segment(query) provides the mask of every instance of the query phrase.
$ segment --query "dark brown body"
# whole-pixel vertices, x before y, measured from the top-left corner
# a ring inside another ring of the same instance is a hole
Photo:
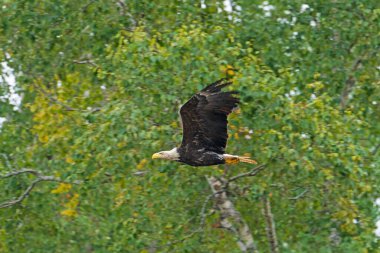
[[[179,147],[178,151],[180,155],[179,162],[180,162],[193,166],[209,166],[213,165],[224,164],[225,162],[223,155],[215,153],[216,152],[211,151],[207,151],[201,150],[197,152],[192,151],[188,152],[183,148]]]
[[[237,105],[239,103],[239,99],[233,95],[237,93],[233,91],[222,92],[222,88],[231,84],[230,82],[226,82],[222,79],[208,86],[190,98],[180,109],[180,113],[183,130],[183,137],[181,145],[177,150],[180,156],[178,161],[194,166],[207,166],[220,164],[224,164],[225,160],[223,156],[227,142],[228,137],[227,132],[227,117]]]

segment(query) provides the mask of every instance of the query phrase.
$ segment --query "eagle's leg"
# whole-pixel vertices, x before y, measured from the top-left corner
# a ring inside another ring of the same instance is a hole
[[[230,165],[239,163],[240,160],[238,156],[231,155],[225,154],[223,155],[225,162],[225,164]]]

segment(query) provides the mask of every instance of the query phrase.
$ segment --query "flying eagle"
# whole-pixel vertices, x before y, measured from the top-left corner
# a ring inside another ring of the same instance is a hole
[[[221,164],[233,164],[241,162],[256,164],[256,161],[252,160],[247,157],[225,154],[225,149],[228,137],[227,130],[227,117],[238,104],[240,99],[235,96],[238,92],[234,91],[223,92],[221,89],[231,84],[231,82],[226,82],[224,78],[209,85],[199,92],[194,95],[179,110],[183,131],[183,136],[181,146],[168,151],[163,151],[153,154],[152,159],[164,159],[178,161],[193,166],[207,166]]]

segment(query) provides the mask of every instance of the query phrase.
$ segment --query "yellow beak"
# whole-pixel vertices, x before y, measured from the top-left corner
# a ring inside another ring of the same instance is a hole
[[[158,153],[156,153],[152,155],[152,159],[157,159],[162,158],[162,155]]]

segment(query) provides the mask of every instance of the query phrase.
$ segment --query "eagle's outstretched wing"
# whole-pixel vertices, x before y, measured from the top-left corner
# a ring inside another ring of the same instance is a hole
[[[203,149],[223,154],[226,146],[228,136],[227,133],[227,117],[239,102],[239,99],[233,95],[238,93],[233,91],[227,92],[220,91],[221,89],[231,84],[230,82],[225,82],[225,78],[211,84],[196,94],[187,102],[182,106],[180,110],[183,132],[183,137],[181,145],[181,148],[189,151],[192,149]]]

